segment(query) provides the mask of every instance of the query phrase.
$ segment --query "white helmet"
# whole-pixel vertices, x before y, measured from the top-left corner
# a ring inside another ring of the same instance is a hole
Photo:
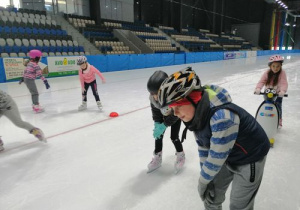
[[[87,62],[87,58],[84,56],[79,56],[77,59],[77,65],[80,65],[86,62]]]
[[[200,89],[201,87],[201,82],[199,78],[196,74],[192,69],[191,67],[188,67],[171,75],[162,83],[158,92],[158,100],[159,104],[163,107],[169,105],[174,102],[178,101],[186,97],[194,90]]]

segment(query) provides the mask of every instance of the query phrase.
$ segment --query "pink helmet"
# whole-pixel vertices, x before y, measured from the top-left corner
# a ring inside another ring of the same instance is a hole
[[[282,56],[278,55],[274,55],[270,57],[269,60],[268,66],[269,64],[269,66],[274,62],[279,62],[283,63],[284,62],[284,58]]]
[[[39,50],[33,49],[35,50],[31,50],[29,53],[29,57],[31,58],[42,57],[42,52]]]

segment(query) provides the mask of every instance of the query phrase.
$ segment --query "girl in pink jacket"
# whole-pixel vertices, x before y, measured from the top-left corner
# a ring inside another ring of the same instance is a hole
[[[283,56],[278,55],[274,55],[269,58],[269,62],[268,64],[270,68],[270,69],[265,72],[264,73],[259,81],[256,86],[255,93],[255,94],[259,94],[260,93],[262,88],[265,86],[265,88],[271,88],[275,89],[278,95],[278,96],[275,102],[277,105],[279,109],[279,116],[280,120],[279,121],[279,125],[282,126],[282,98],[287,91],[288,87],[288,85],[286,73],[282,68],[282,64],[284,60]]]
[[[102,109],[102,105],[100,99],[97,89],[96,76],[95,78],[96,73],[101,79],[103,84],[104,82],[105,84],[105,79],[98,69],[91,65],[87,62],[87,58],[84,56],[79,56],[77,59],[77,63],[80,67],[79,72],[79,78],[81,83],[82,93],[82,103],[78,108],[79,111],[85,110],[87,107],[87,92],[89,87],[91,86],[97,105],[100,110]]]

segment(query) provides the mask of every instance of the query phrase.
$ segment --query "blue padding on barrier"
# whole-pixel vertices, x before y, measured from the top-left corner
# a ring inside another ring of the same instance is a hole
[[[138,69],[145,68],[146,66],[146,55],[144,54],[130,54],[129,57],[129,69]]]
[[[207,53],[205,51],[202,55],[203,59],[204,62],[211,61],[211,53]]]
[[[198,53],[194,53],[194,62],[196,63],[200,62],[204,62],[205,61],[203,56],[203,52],[196,52]]]
[[[3,58],[0,58],[0,83],[2,83],[6,81],[6,77],[4,69],[3,60]]]
[[[146,67],[149,68],[153,67],[157,67],[161,66],[161,54],[146,54]]]
[[[187,65],[189,63],[195,63],[195,54],[197,53],[186,53],[186,61]]]
[[[161,66],[165,66],[174,65],[174,54],[172,53],[164,53],[160,54],[161,56]]]
[[[129,55],[111,55],[107,56],[108,67],[108,71],[115,71],[128,70],[129,68]]]
[[[224,58],[224,53],[222,52],[210,52],[211,56],[211,61],[223,60]]]
[[[185,62],[185,54],[181,53],[183,54],[174,54],[174,65],[178,65],[186,63]]]
[[[223,60],[225,53],[232,53],[237,55],[231,58],[243,58],[243,52],[246,56],[246,52],[240,51],[236,51],[234,52],[203,52],[185,53],[175,54],[171,53],[151,54],[140,54],[118,55],[89,55],[87,56],[89,64],[93,65],[102,72],[118,71],[132,69],[139,69],[143,68],[165,66],[172,65],[185,64],[199,62],[212,61],[219,60]],[[257,56],[267,56],[277,54],[296,53],[300,53],[300,50],[267,50],[263,51],[257,51]],[[0,58],[0,83],[6,82],[6,77],[2,58]],[[47,58],[43,56],[42,60],[43,64],[47,64]]]
[[[41,62],[47,65],[48,65],[48,62],[47,57],[42,57]]]
[[[108,72],[108,67],[107,56],[103,55],[88,55],[90,56],[86,56],[88,60],[89,63],[99,70],[101,71],[99,72]]]

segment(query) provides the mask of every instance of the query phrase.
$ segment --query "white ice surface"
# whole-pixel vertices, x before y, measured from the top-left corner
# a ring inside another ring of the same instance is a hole
[[[184,170],[175,176],[174,172],[175,150],[169,138],[169,128],[166,132],[164,142],[162,167],[150,174],[146,173],[147,165],[151,160],[154,147],[154,141],[152,135],[153,124],[146,86],[148,78],[157,68],[171,73],[191,65],[200,76],[203,84],[213,83],[223,86],[230,92],[234,102],[244,108],[254,116],[257,109],[263,98],[253,94],[256,83],[267,68],[267,56],[255,58],[221,61],[143,69],[128,71],[104,73],[108,83],[104,84],[98,79],[98,89],[104,108],[103,112],[99,112],[90,89],[88,96],[88,110],[81,112],[76,111],[81,101],[80,83],[77,76],[49,79],[51,90],[46,90],[41,80],[36,80],[40,93],[40,103],[46,107],[46,112],[38,114],[32,113],[30,96],[25,84],[12,83],[0,84],[0,88],[10,94],[18,105],[23,119],[42,129],[48,138],[48,144],[42,144],[26,131],[16,127],[3,116],[0,120],[0,133],[5,144],[5,151],[0,154],[0,210],[167,210],[204,209],[197,191],[199,172],[197,149],[192,133],[188,132],[187,140],[183,144],[186,155],[186,164]],[[287,72],[289,84],[288,98],[283,99],[283,127],[276,136],[274,148],[270,150],[266,164],[263,182],[256,198],[255,209],[262,210],[300,210],[300,137],[299,133],[300,125],[300,82],[299,78],[300,54],[286,55],[283,67]],[[229,192],[223,206],[224,210],[229,210]],[[109,113],[114,111],[121,115],[116,118],[110,118]]]

